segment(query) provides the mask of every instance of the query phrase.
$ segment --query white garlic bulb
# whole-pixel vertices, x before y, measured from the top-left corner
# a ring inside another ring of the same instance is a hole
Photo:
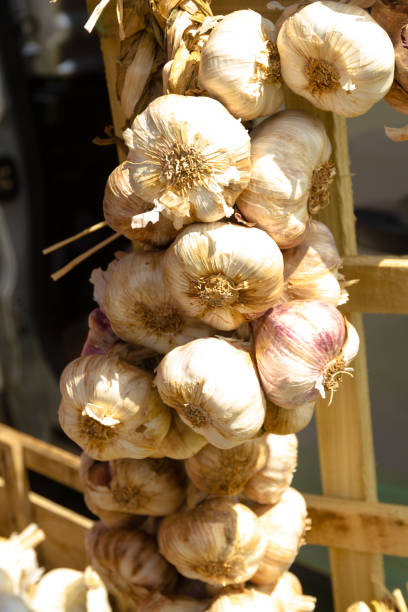
[[[219,102],[206,97],[194,97],[171,94],[157,98],[133,121],[132,128],[128,128],[123,135],[129,149],[128,160],[131,165],[131,180],[135,195],[143,200],[155,204],[150,212],[137,214],[132,218],[132,227],[145,227],[149,222],[154,223],[159,220],[160,213],[172,220],[175,227],[179,229],[185,224],[194,220],[212,222],[232,214],[234,201],[249,182],[250,143],[247,131]]]
[[[163,254],[159,252],[141,252],[127,254],[116,265],[111,277],[106,286],[103,300],[104,310],[115,333],[123,340],[130,343],[143,345],[165,354],[175,347],[197,338],[211,335],[213,331],[206,325],[200,321],[187,316],[167,290],[163,280],[162,268]]]
[[[249,508],[226,498],[213,498],[204,501],[193,509],[168,516],[161,522],[158,533],[159,550],[169,562],[173,564],[182,575],[213,584],[227,585],[244,582],[254,575],[264,554],[266,542],[256,516]]]
[[[132,165],[126,160],[115,168],[110,174],[105,188],[103,204],[104,217],[107,223],[111,228],[132,240],[158,247],[167,245],[173,240],[177,233],[171,221],[162,215],[156,223],[148,222],[142,226],[132,226],[132,218],[140,214],[148,214],[154,207],[153,202],[146,202],[134,192],[134,183],[132,177]]]
[[[267,451],[266,460],[261,468],[255,472],[247,482],[243,492],[246,497],[261,504],[276,504],[291,484],[297,464],[297,438],[294,434],[283,436],[268,434],[262,438],[263,444]]]
[[[103,463],[95,462],[89,463],[88,458],[84,457],[81,461],[81,475],[85,493],[88,499],[103,510],[153,516],[161,516],[169,514],[177,510],[184,500],[185,494],[184,480],[181,465],[169,459],[121,459]]]
[[[247,120],[270,115],[277,111],[283,101],[283,91],[280,70],[280,62],[276,44],[277,32],[273,23],[253,10],[239,10],[227,15],[215,26],[202,50],[198,79],[199,85],[211,96],[221,101],[234,116]]]
[[[286,84],[296,93],[306,98],[315,106],[323,110],[334,112],[345,117],[353,117],[365,113],[389,91],[393,80],[395,58],[393,45],[387,34],[366,11],[352,4],[330,1],[317,1],[305,6],[284,21],[278,35],[277,44],[280,56],[282,76]]]
[[[290,487],[283,494],[279,502],[271,506],[259,506],[255,511],[262,527],[266,541],[266,550],[257,572],[251,579],[255,584],[274,584],[290,566],[294,560],[302,543],[307,525],[307,512],[304,497],[296,490]]]
[[[191,481],[201,490],[209,494],[231,496],[240,493],[258,470],[262,468],[267,456],[266,448],[262,438],[251,440],[231,449],[221,450],[209,444],[191,458],[185,461],[186,472]]]
[[[310,215],[318,211],[328,201],[328,189],[334,175],[334,166],[329,160],[332,150],[330,142],[321,121],[304,111],[286,110],[264,121],[254,129],[251,135],[251,179],[249,184],[237,200],[237,204],[244,217],[268,233],[282,249],[290,248],[298,244],[306,230]]]
[[[160,444],[157,450],[153,451],[150,456],[156,458],[167,457],[178,460],[187,459],[199,452],[207,443],[207,439],[197,433],[182,421],[176,412],[172,410],[171,415],[171,424],[167,434]]]
[[[337,306],[346,302],[348,298],[348,292],[342,288],[344,277],[338,272],[342,265],[342,260],[337,250],[332,233],[322,222],[312,221],[308,226],[299,245],[283,251],[284,265],[284,295],[287,300],[300,299],[316,299]]]
[[[37,585],[31,604],[36,611],[41,612],[87,612],[86,601],[87,588],[84,579],[83,573],[76,570],[65,568],[59,568],[50,571],[45,574]]]
[[[100,523],[95,523],[88,533],[86,539],[86,550],[92,566],[98,573],[110,592],[124,598],[132,605],[138,605],[156,591],[167,592],[173,589],[177,579],[176,571],[163,557],[158,551],[155,540],[141,531],[122,529],[108,529]]]
[[[103,355],[92,355],[85,357],[81,357],[68,364],[61,375],[60,384],[62,399],[59,411],[60,424],[65,433],[81,447],[89,456],[101,461],[122,458],[143,458],[148,456],[160,443],[167,433],[170,426],[170,411],[162,402],[157,392],[152,386],[153,378],[151,374],[131,365],[120,359]]]
[[[291,410],[277,406],[271,402],[267,401],[265,420],[263,426],[264,430],[270,433],[284,436],[289,434],[293,434],[298,432],[305,428],[310,422],[313,417],[315,406],[313,402],[307,403]]]
[[[296,408],[316,400],[320,396],[324,398],[327,391],[333,392],[338,388],[342,374],[351,372],[348,364],[357,355],[359,344],[358,334],[355,329],[336,308],[326,303],[313,300],[296,300],[276,307],[266,315],[256,329],[256,359],[263,388],[268,399],[283,408]]]
[[[169,290],[180,305],[190,316],[198,317],[216,329],[229,330],[235,329],[245,322],[259,316],[276,303],[281,295],[283,284],[283,256],[274,241],[264,232],[259,229],[219,222],[212,224],[195,224],[183,230],[166,252],[163,264],[163,274]]]
[[[250,353],[237,342],[233,342],[218,338],[205,338],[196,340],[175,349],[166,355],[158,366],[155,380],[155,384],[162,399],[166,404],[176,409],[182,420],[216,447],[225,449],[232,448],[254,437],[261,427],[265,416],[265,401]]]

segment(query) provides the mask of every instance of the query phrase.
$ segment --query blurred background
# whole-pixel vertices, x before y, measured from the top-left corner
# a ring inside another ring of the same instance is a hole
[[[55,284],[50,278],[51,273],[111,233],[103,230],[45,257],[40,253],[43,248],[102,220],[102,197],[107,176],[117,163],[115,146],[96,146],[91,140],[104,136],[104,129],[111,121],[103,66],[97,36],[82,29],[87,17],[84,0],[61,0],[51,5],[45,0],[1,0],[0,5],[0,421],[75,452],[80,452],[60,431],[56,417],[59,400],[58,379],[64,365],[78,355],[87,333],[87,316],[94,306],[89,278],[92,268],[108,265],[114,251],[127,245],[127,240],[117,241],[76,268]],[[382,101],[363,117],[348,121],[359,249],[362,254],[408,254],[408,142],[395,144],[385,137],[383,125],[400,126],[407,120]],[[408,344],[408,317],[394,315],[364,315],[365,322],[379,499],[384,502],[408,504],[407,436],[408,422],[405,348]],[[295,571],[303,581],[305,593],[319,594],[319,611],[331,610],[328,555],[324,548],[309,546],[302,549]],[[299,434],[300,447],[299,460],[294,486],[308,493],[321,493],[316,435],[313,423]],[[386,557],[387,584],[390,589],[403,586],[408,578],[408,560]],[[78,496],[70,502],[76,509],[81,502]],[[67,493],[55,490],[56,497]]]

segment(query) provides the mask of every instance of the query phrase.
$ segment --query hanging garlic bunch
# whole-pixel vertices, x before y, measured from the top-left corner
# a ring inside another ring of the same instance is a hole
[[[283,408],[297,408],[307,403],[315,401],[319,396],[324,397],[327,390],[332,393],[338,388],[342,374],[352,372],[347,366],[358,352],[359,340],[356,330],[337,309],[328,304],[312,300],[296,300],[276,307],[265,316],[256,331],[256,359],[263,388],[269,400]]]
[[[313,221],[308,226],[299,245],[290,249],[285,250],[283,254],[284,262],[284,295],[287,300],[302,299],[316,299],[337,306],[348,301],[348,292],[342,288],[344,277],[338,272],[342,265],[342,261],[337,250],[333,236],[328,227],[317,221]]]
[[[270,115],[276,112],[283,102],[283,91],[280,70],[280,62],[276,44],[277,33],[273,23],[253,10],[239,10],[231,13],[223,18],[212,31],[202,51],[198,80],[199,86],[211,96],[222,102],[234,116],[247,120]]]
[[[88,533],[86,540],[86,550],[92,566],[99,574],[109,591],[123,598],[133,605],[140,605],[152,592],[159,591],[166,593],[172,591],[177,579],[176,571],[159,553],[154,539],[141,531],[121,529],[108,529],[100,523],[95,523]]]
[[[154,203],[152,211],[133,215],[132,227],[144,227],[149,223],[159,222],[160,213],[171,220],[177,229],[194,220],[210,222],[232,215],[234,201],[249,182],[250,146],[248,133],[238,120],[232,117],[220,103],[207,97],[189,97],[172,94],[160,97],[151,103],[146,110],[135,118],[131,128],[124,131],[124,139],[129,149],[128,160],[131,166],[130,179],[135,195],[144,201]]]
[[[345,117],[354,117],[365,113],[388,92],[392,84],[394,73],[394,51],[393,46],[387,34],[366,11],[354,5],[326,0],[308,4],[286,19],[280,29],[277,41],[283,80],[294,92],[306,98],[316,107],[327,111],[331,111]]]
[[[127,363],[119,358],[102,355],[93,355],[79,358],[67,365],[61,376],[60,385],[62,399],[59,411],[60,424],[65,433],[93,458],[101,461],[122,458],[143,458],[149,456],[158,446],[167,433],[170,426],[170,410],[162,403],[153,385],[153,375]]]
[[[283,264],[282,255],[274,241],[264,232],[259,229],[219,222],[212,224],[195,224],[185,229],[166,252],[163,264],[163,276],[170,292],[187,314],[201,319],[206,323],[218,329],[227,330],[235,329],[246,321],[258,317],[277,302],[281,294],[283,283]]]
[[[147,214],[155,208],[153,202],[147,202],[136,195],[134,183],[132,177],[132,164],[126,161],[115,168],[109,176],[105,189],[103,204],[104,217],[109,226],[129,239],[157,247],[165,246],[173,240],[177,233],[171,221],[162,215],[155,223],[149,222],[142,226],[132,224],[132,219],[141,214]]]
[[[313,402],[305,404],[290,410],[278,406],[267,400],[265,420],[263,426],[264,430],[272,434],[283,435],[293,434],[298,432],[305,428],[310,422],[313,417],[315,406]]]
[[[262,528],[266,542],[266,549],[264,555],[257,571],[251,579],[255,584],[273,585],[287,571],[297,555],[299,549],[302,544],[307,526],[307,512],[304,498],[298,491],[289,487],[283,494],[279,502],[271,506],[260,506],[255,510]]]
[[[156,458],[167,457],[179,460],[188,459],[200,451],[207,443],[207,439],[197,433],[182,421],[175,411],[171,411],[171,424],[168,432],[166,436],[162,441],[158,449],[152,452],[150,456]]]
[[[85,456],[81,463],[81,474],[85,497],[97,506],[108,511],[151,516],[163,516],[174,512],[182,504],[185,495],[184,486],[184,480],[181,465],[169,459],[121,459],[102,463],[91,461]]]
[[[192,510],[188,510],[166,517],[160,525],[158,533],[159,550],[169,562],[173,564],[182,575],[201,580],[210,584],[223,585],[241,583],[249,579],[255,574],[264,553],[266,543],[256,515],[246,506],[225,498],[213,498],[204,501]]]
[[[143,345],[151,348],[158,352],[165,353],[178,346],[197,338],[208,336],[213,333],[211,329],[203,323],[186,315],[169,293],[164,284],[162,270],[163,253],[157,252],[140,252],[127,254],[118,262],[110,279],[106,286],[103,298],[104,310],[115,333],[123,340],[130,343]]]
[[[159,394],[165,403],[175,409],[184,422],[218,448],[228,449],[239,445],[255,436],[261,427],[265,416],[265,401],[250,353],[237,342],[233,342],[218,338],[206,338],[196,340],[175,349],[166,355],[158,366],[155,381]]]
[[[237,204],[245,218],[267,232],[276,242],[281,249],[286,249],[299,244],[306,230],[311,214],[317,213],[328,201],[330,184],[335,174],[334,166],[330,160],[332,149],[323,125],[320,120],[302,111],[286,110],[262,122],[251,134],[251,179],[248,186],[238,199]]]

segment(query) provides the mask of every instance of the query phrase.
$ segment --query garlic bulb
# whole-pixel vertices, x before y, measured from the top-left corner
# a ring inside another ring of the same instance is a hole
[[[297,300],[277,306],[264,317],[256,332],[256,359],[263,388],[269,400],[283,408],[295,408],[314,401],[320,396],[324,398],[327,390],[332,393],[338,388],[342,374],[352,372],[348,365],[358,352],[359,340],[355,329],[336,308],[328,304],[312,300]]]
[[[171,94],[159,97],[148,106],[145,111],[136,117],[132,125],[122,134],[129,149],[130,176],[135,195],[145,201],[153,203],[154,207],[151,211],[133,215],[132,227],[145,227],[149,222],[156,223],[161,213],[172,221],[176,229],[193,220],[211,222],[232,214],[234,201],[249,182],[250,146],[248,133],[238,120],[232,117],[220,103],[207,97],[194,97]]]
[[[387,34],[366,11],[354,5],[330,1],[318,1],[307,5],[283,22],[277,41],[281,62],[282,77],[286,84],[296,93],[306,98],[315,106],[323,110],[334,112],[345,117],[355,117],[366,112],[387,93],[391,86],[394,74],[394,51],[393,46]]]
[[[315,406],[313,402],[305,404],[296,408],[289,410],[277,406],[271,402],[267,401],[266,414],[263,428],[270,433],[280,435],[286,435],[299,432],[307,426],[313,417]]]
[[[178,460],[187,459],[199,452],[207,443],[207,439],[197,433],[187,425],[180,419],[175,411],[171,411],[171,424],[167,434],[160,444],[157,450],[153,451],[150,456],[156,458],[167,457]]]
[[[172,590],[177,579],[176,572],[159,553],[154,539],[141,531],[121,529],[108,529],[100,523],[95,523],[88,533],[86,540],[86,550],[92,566],[98,573],[110,592],[114,594],[125,598],[134,605],[138,605],[153,592],[158,591],[167,592]]]
[[[307,512],[304,497],[296,490],[290,487],[284,493],[278,503],[272,506],[259,506],[255,511],[258,516],[267,543],[265,552],[257,572],[251,579],[256,584],[274,584],[290,566],[294,560],[302,543],[307,525]]]
[[[168,459],[122,459],[101,463],[92,462],[91,466],[84,458],[82,465],[86,468],[82,472],[84,488],[89,500],[104,510],[110,511],[153,516],[162,516],[174,512],[182,503],[185,495],[183,475],[180,464]]]
[[[140,344],[165,354],[175,347],[200,337],[208,336],[213,333],[211,329],[203,323],[186,315],[171,296],[164,284],[162,272],[163,253],[158,252],[141,252],[127,254],[117,263],[111,278],[107,284],[104,296],[104,309],[114,331],[123,340],[132,344]]]
[[[140,612],[202,612],[208,608],[208,601],[204,601],[182,596],[165,597],[161,593],[155,592],[146,600],[144,600]]]
[[[108,594],[105,586],[97,573],[89,566],[87,566],[84,571],[84,580],[87,587],[86,603],[87,607],[87,612],[112,612],[109,602]]]
[[[33,598],[31,604],[36,611],[41,612],[87,612],[86,601],[87,587],[85,583],[83,573],[76,570],[65,568],[59,568],[47,572],[42,578],[38,584]]]
[[[167,433],[170,425],[170,411],[162,402],[152,385],[153,379],[152,375],[117,358],[99,355],[78,358],[67,365],[61,376],[60,385],[62,400],[59,411],[60,424],[65,433],[93,458],[101,461],[122,458],[143,458],[149,455],[160,443]]]
[[[278,582],[271,585],[258,585],[259,591],[270,595],[271,603],[277,607],[277,612],[314,612],[316,604],[316,598],[311,596],[303,595],[301,583],[295,575],[289,572],[285,572],[279,579]]]
[[[184,230],[166,252],[163,264],[163,272],[169,291],[185,311],[191,316],[197,317],[213,327],[224,330],[236,329],[243,323],[260,315],[277,302],[281,294],[283,282],[283,263],[282,256],[275,242],[264,232],[258,229],[219,222],[212,224],[194,224]]]
[[[142,214],[148,214],[154,207],[153,203],[145,201],[135,193],[134,185],[132,177],[132,165],[126,160],[113,170],[109,176],[105,189],[103,204],[104,217],[108,225],[114,230],[119,232],[129,239],[155,246],[165,246],[173,240],[177,233],[171,221],[162,215],[155,223],[147,221],[143,226],[132,224],[132,219],[136,216]]]
[[[348,607],[346,612],[371,612],[371,609],[366,603],[362,602],[358,602],[354,603]]]
[[[289,248],[298,244],[306,230],[310,215],[316,213],[328,201],[329,187],[335,173],[333,164],[329,160],[332,150],[331,145],[323,125],[320,120],[302,111],[286,110],[262,122],[251,134],[251,181],[236,203],[245,218],[267,232],[274,239],[281,249]]]
[[[281,609],[274,606],[270,596],[254,588],[246,587],[242,585],[238,588],[229,588],[223,589],[221,593],[217,596],[211,605],[207,608],[207,612],[229,612],[232,610],[248,610],[259,612],[284,612]]]
[[[263,466],[247,481],[243,492],[246,497],[261,504],[276,504],[291,484],[297,464],[297,438],[295,434],[283,436],[268,434],[262,440],[267,452],[266,459]]]
[[[223,495],[232,496],[242,492],[249,479],[264,465],[266,458],[266,448],[260,438],[243,443],[233,449],[222,450],[215,447],[210,444],[206,446],[196,455],[185,461],[186,472],[191,481],[201,490],[212,495]]]
[[[37,557],[34,548],[45,539],[44,533],[36,524],[32,523],[19,533],[12,533],[9,538],[0,538],[0,591],[18,594],[24,597],[29,594],[29,591],[42,575],[43,571],[38,565]]]
[[[204,501],[194,509],[171,515],[162,520],[158,533],[159,550],[169,562],[173,564],[182,575],[213,584],[227,585],[244,582],[254,575],[264,553],[266,543],[255,514],[245,506],[225,498],[215,498]]]
[[[166,355],[158,366],[155,380],[155,384],[162,399],[166,404],[176,409],[180,417],[184,422],[218,448],[228,449],[238,445],[252,438],[261,428],[265,414],[265,401],[250,353],[237,342],[233,343],[220,338],[206,338],[196,340],[175,349]]]
[[[220,23],[216,25],[204,46],[201,56],[198,81],[200,86],[211,96],[221,101],[234,116],[247,120],[269,115],[277,111],[283,101],[283,91],[280,70],[280,62],[276,44],[277,32],[273,23],[253,10],[239,10],[226,15]]]
[[[13,593],[0,592],[0,610],[6,612],[35,612],[22,598],[17,595],[11,594]]]
[[[317,221],[313,221],[308,226],[299,245],[293,248],[285,250],[283,254],[284,262],[284,277],[285,285],[284,294],[287,300],[302,299],[316,299],[337,306],[345,303],[348,299],[348,292],[342,288],[344,277],[338,272],[342,265],[342,261],[337,250],[332,233],[327,226]]]

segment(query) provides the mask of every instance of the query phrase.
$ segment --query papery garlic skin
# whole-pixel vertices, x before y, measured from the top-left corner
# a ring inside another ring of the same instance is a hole
[[[171,94],[157,98],[134,121],[131,129],[124,130],[124,138],[129,149],[128,160],[131,166],[130,176],[135,195],[143,200],[155,204],[152,211],[134,215],[131,227],[145,227],[149,222],[154,223],[158,221],[161,214],[170,219],[177,230],[193,220],[211,222],[232,215],[234,202],[249,181],[250,143],[247,131],[219,102],[206,97],[194,97]]]
[[[315,106],[320,109],[334,112],[344,117],[354,117],[365,113],[389,91],[394,77],[394,50],[390,39],[386,33],[366,11],[352,4],[345,4],[328,0],[314,2],[304,7],[284,21],[277,38],[277,44],[281,60],[281,69],[284,82],[296,93],[306,98]]]
[[[84,576],[82,572],[76,570],[65,568],[59,568],[47,572],[41,579],[36,588],[31,604],[34,610],[40,612],[56,612],[87,611],[86,603],[87,587],[84,580]]]
[[[166,355],[158,366],[155,381],[158,392],[165,403],[175,409],[182,420],[216,447],[224,449],[232,448],[254,437],[262,425],[265,414],[265,401],[250,353],[239,345],[220,338],[206,338],[196,340],[175,349]]]
[[[310,216],[326,204],[329,196],[328,189],[335,173],[333,164],[329,161],[332,151],[331,144],[321,121],[306,112],[293,110],[285,110],[264,121],[251,132],[251,176],[250,183],[237,200],[238,207],[247,220],[254,223],[270,235],[282,250],[298,245],[306,231]]]
[[[191,458],[185,461],[186,472],[191,481],[200,489],[208,494],[233,496],[241,492],[250,479],[265,463],[267,454],[263,439],[255,439],[244,443],[232,449],[219,449],[209,444]]]
[[[61,375],[60,384],[62,399],[59,411],[60,424],[66,435],[74,441],[91,457],[100,461],[123,458],[135,458],[140,459],[148,456],[160,443],[167,433],[170,426],[170,411],[162,402],[152,385],[153,379],[152,375],[117,358],[103,355],[94,355],[86,357],[81,357],[68,364]]]
[[[270,595],[271,605],[276,606],[276,612],[314,612],[316,604],[316,598],[312,596],[303,595],[302,586],[298,578],[293,574],[289,572],[285,572],[279,579],[277,583],[273,583],[269,585],[257,585],[259,591]]]
[[[127,254],[116,265],[111,278],[107,284],[103,299],[104,309],[115,333],[126,342],[143,345],[162,353],[166,353],[178,346],[197,338],[209,336],[214,332],[205,324],[186,315],[178,304],[170,294],[164,283],[162,271],[163,254],[159,252],[140,252]]]
[[[332,233],[327,226],[317,221],[313,221],[308,226],[299,245],[283,252],[284,264],[284,296],[286,300],[303,299],[316,299],[337,306],[345,303],[348,299],[348,292],[341,286],[344,278],[338,269],[342,267],[342,260],[337,250]]]
[[[264,532],[264,536],[267,542],[265,552],[257,572],[250,580],[256,584],[274,584],[290,566],[294,560],[303,541],[306,528],[307,511],[304,498],[296,489],[288,488],[277,504],[270,506],[259,506],[255,510]]]
[[[207,439],[197,433],[182,421],[176,412],[172,410],[171,415],[171,424],[168,432],[166,436],[162,441],[159,446],[150,456],[156,458],[167,457],[179,460],[188,459],[200,451],[207,443]]]
[[[276,45],[277,32],[273,23],[253,10],[240,10],[231,13],[224,17],[220,23],[215,26],[202,50],[198,81],[200,86],[211,96],[222,102],[234,116],[247,120],[270,115],[277,111],[283,102],[283,91],[280,73],[280,63]]]
[[[148,599],[144,600],[140,609],[140,612],[202,612],[208,608],[208,601],[195,599],[189,597],[179,596],[166,597],[158,592],[154,592]]]
[[[280,407],[289,409],[296,408],[326,395],[326,391],[335,391],[341,381],[341,375],[350,371],[348,364],[358,352],[358,335],[352,326],[337,309],[330,305],[313,300],[296,300],[278,306],[268,313],[257,327],[256,334],[256,358],[263,389],[268,399]]]
[[[261,504],[274,504],[278,502],[284,493],[289,487],[292,481],[297,464],[297,451],[298,447],[297,438],[294,434],[283,436],[268,434],[262,438],[263,444],[266,448],[267,453],[265,463],[247,482],[243,492],[246,497]]]
[[[82,469],[82,480],[88,500],[105,510],[109,511],[152,516],[163,516],[176,511],[183,501],[185,496],[185,485],[181,465],[169,459],[122,459],[88,465],[88,469]]]
[[[284,436],[297,433],[303,429],[309,424],[313,417],[315,409],[315,404],[311,402],[290,410],[277,406],[271,402],[267,401],[265,420],[263,426],[266,432],[273,434]]]
[[[134,605],[138,605],[153,592],[158,591],[166,592],[174,587],[177,577],[176,572],[159,553],[154,539],[141,531],[122,529],[108,529],[100,523],[95,523],[88,533],[86,539],[86,550],[92,566],[98,573],[110,592],[126,599]]]
[[[236,329],[243,323],[259,316],[278,301],[283,287],[283,262],[282,255],[274,241],[264,232],[259,229],[219,222],[212,224],[195,224],[184,229],[166,252],[163,264],[163,275],[169,290],[174,298],[189,315],[199,318],[212,327],[223,330]]]
[[[173,564],[182,575],[217,585],[235,584],[244,582],[254,575],[264,553],[266,543],[256,516],[248,507],[225,498],[214,498],[204,501],[192,510],[171,515],[162,520],[158,533],[159,550],[169,562]]]
[[[261,592],[255,588],[242,586],[240,589],[223,589],[221,593],[217,596],[211,605],[207,608],[207,612],[228,612],[236,610],[250,610],[258,612],[285,612],[279,608],[274,606],[269,595]]]
[[[154,209],[154,203],[145,201],[135,193],[132,175],[132,165],[126,160],[115,168],[110,174],[105,188],[103,204],[104,217],[109,226],[129,239],[141,242],[153,246],[165,246],[173,240],[177,233],[171,221],[165,217],[161,215],[157,222],[147,222],[142,226],[133,227],[132,218],[140,214],[147,214]]]

